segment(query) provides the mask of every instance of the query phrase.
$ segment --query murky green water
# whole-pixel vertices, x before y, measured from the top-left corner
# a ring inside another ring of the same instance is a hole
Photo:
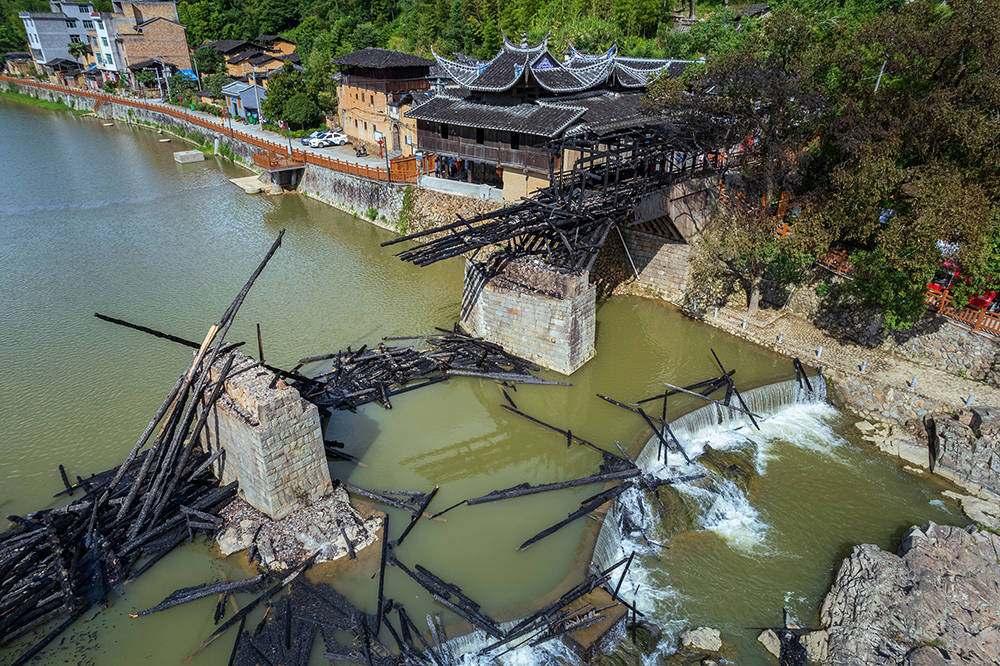
[[[261,322],[267,360],[288,367],[304,356],[453,324],[458,313],[463,265],[456,261],[421,269],[404,264],[378,245],[390,234],[304,197],[249,197],[226,180],[246,173],[213,158],[194,165],[175,165],[170,153],[186,147],[146,131],[0,101],[0,150],[5,166],[0,188],[0,368],[0,510],[4,515],[42,508],[61,487],[56,466],[62,462],[71,475],[94,473],[119,462],[190,357],[189,350],[96,320],[96,310],[198,340],[226,307],[279,229],[286,226],[285,243],[251,292],[229,337],[252,341],[256,322]],[[650,567],[655,584],[679,592],[663,601],[672,621],[716,624],[737,644],[744,664],[763,659],[745,627],[777,624],[786,605],[808,622],[838,563],[854,543],[872,541],[890,547],[907,526],[929,520],[958,521],[949,509],[929,504],[938,489],[832,435],[813,447],[787,441],[796,434],[776,435],[762,481],[750,497],[764,526],[759,546],[751,548],[707,528],[680,534]],[[397,397],[391,412],[373,405],[334,417],[328,432],[368,465],[334,464],[334,474],[365,487],[425,490],[440,485],[432,510],[515,483],[557,481],[594,472],[599,457],[500,408],[502,397],[494,383],[470,379],[450,382]],[[634,416],[594,398],[596,391],[631,400],[657,392],[664,380],[683,385],[715,372],[709,346],[737,369],[740,386],[762,385],[792,375],[788,360],[687,319],[667,306],[627,297],[602,304],[598,310],[597,358],[572,377],[573,387],[522,387],[512,396],[520,408],[612,449],[615,438],[635,454],[650,434]],[[588,520],[579,521],[521,553],[515,546],[566,515],[593,487],[459,509],[446,514],[447,522],[422,521],[397,554],[460,585],[490,613],[504,619],[533,606],[538,597],[576,581],[590,553],[575,554]],[[207,543],[179,548],[126,590],[107,613],[79,623],[41,661],[104,663],[178,663],[211,632],[212,599],[133,621],[127,613],[154,604],[172,590],[243,570],[245,554],[220,561]],[[370,611],[374,606],[376,553],[370,551],[354,562],[327,566],[317,571]],[[389,572],[387,594],[405,603],[415,618],[433,608],[425,593],[396,571]],[[196,657],[191,663],[225,663],[233,638],[227,635]],[[821,416],[833,433],[848,433],[848,422],[831,410]],[[0,649],[0,664],[13,660],[21,644]],[[692,403],[677,399],[670,411],[691,409]],[[405,524],[402,515],[393,515],[395,533]]]

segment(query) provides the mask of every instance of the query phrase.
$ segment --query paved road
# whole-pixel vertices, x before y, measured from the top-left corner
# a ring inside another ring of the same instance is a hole
[[[291,143],[293,148],[323,156],[370,167],[386,167],[386,159],[375,154],[361,157],[356,156],[352,145],[330,147],[326,148],[314,148],[301,144],[299,140],[292,138]],[[279,133],[264,129],[257,125],[245,123],[238,119],[233,119],[231,123],[234,130],[255,136],[261,139],[274,142],[284,146],[288,146],[288,139]],[[210,114],[163,103],[154,99],[147,99],[146,102],[154,106],[159,106],[174,112],[181,111],[190,116],[197,117],[211,124],[220,126],[228,129],[230,120],[226,120],[224,126],[220,118]]]

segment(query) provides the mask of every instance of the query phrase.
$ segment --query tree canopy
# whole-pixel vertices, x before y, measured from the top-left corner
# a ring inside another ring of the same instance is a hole
[[[701,268],[737,279],[753,304],[754,281],[785,262],[781,254],[820,253],[833,246],[848,250],[856,272],[850,291],[879,312],[887,329],[909,328],[923,313],[926,285],[945,263],[959,274],[951,290],[959,304],[973,294],[1000,290],[1000,146],[995,139],[1000,135],[1000,0],[953,0],[949,1],[820,3],[800,0],[781,5],[770,17],[731,34],[703,69],[691,72],[680,81],[658,81],[650,88],[649,103],[672,114],[698,135],[706,147],[723,147],[753,136],[754,162],[727,176],[754,205],[750,211],[733,208],[728,222],[705,234]],[[795,240],[776,243],[773,232],[775,195],[788,194]]]

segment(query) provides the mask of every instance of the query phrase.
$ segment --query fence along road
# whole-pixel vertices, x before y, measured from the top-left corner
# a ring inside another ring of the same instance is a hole
[[[261,138],[252,134],[226,127],[210,116],[165,104],[127,98],[96,91],[52,84],[0,75],[0,80],[50,90],[68,95],[78,95],[95,99],[102,103],[113,103],[162,113],[203,127],[210,130],[227,134],[232,138],[254,146],[275,155],[283,155],[296,162],[312,164],[361,178],[378,181],[390,182],[407,183],[417,183],[418,170],[416,157],[390,159],[390,170],[380,167],[373,167],[336,159],[300,149],[291,149],[279,143]]]

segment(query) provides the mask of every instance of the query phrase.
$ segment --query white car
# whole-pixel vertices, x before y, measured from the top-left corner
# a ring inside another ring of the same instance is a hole
[[[324,139],[329,143],[326,145],[342,146],[349,142],[347,135],[341,132],[332,131],[327,133]]]

